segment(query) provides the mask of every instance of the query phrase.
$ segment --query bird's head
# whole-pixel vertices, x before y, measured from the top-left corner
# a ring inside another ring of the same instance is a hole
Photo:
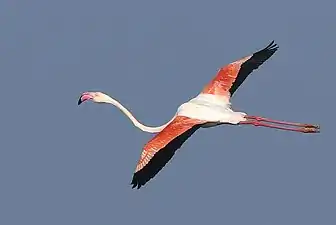
[[[83,93],[82,93],[78,101],[78,105],[79,105],[85,101],[90,100],[96,103],[107,103],[109,101],[110,97],[107,95],[101,92],[85,92]]]

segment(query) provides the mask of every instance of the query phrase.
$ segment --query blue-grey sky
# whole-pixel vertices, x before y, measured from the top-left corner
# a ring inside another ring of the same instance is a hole
[[[333,1],[268,1],[264,0],[244,1],[131,1],[43,0],[21,1],[4,0],[0,2],[0,88],[2,104],[1,111],[0,188],[0,224],[6,225],[141,224],[165,224],[296,225],[336,225],[336,196],[334,130],[334,107],[336,18]],[[214,75],[219,67],[266,46],[273,38],[280,47],[278,52],[257,71],[253,72],[232,98],[234,109],[272,118],[299,122],[320,123],[322,134],[311,135],[261,128],[224,126],[199,130],[187,141],[169,164],[141,190],[131,189],[130,182],[143,145],[154,135],[137,130],[128,119],[112,106],[88,103],[78,107],[77,100],[82,91],[101,90],[116,98],[132,111],[139,120],[150,125],[160,125],[170,119],[179,105],[197,94]]]

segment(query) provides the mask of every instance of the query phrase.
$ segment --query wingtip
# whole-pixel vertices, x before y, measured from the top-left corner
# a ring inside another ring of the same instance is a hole
[[[130,188],[134,189],[137,188],[135,189],[139,189],[143,186],[141,184],[131,183],[132,187]]]
[[[264,49],[270,50],[277,51],[279,47],[278,44],[275,43],[275,40],[272,40]]]
[[[136,180],[135,175],[134,173],[133,178],[130,184],[131,186],[132,184],[132,189],[137,188],[135,189],[140,189],[143,185],[139,182]]]
[[[134,189],[137,185],[134,179],[134,176],[130,184],[131,186],[132,184],[132,189]]]

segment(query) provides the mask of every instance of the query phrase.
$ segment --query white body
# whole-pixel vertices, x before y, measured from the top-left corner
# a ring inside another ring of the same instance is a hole
[[[210,122],[224,123],[237,124],[242,121],[246,121],[245,117],[246,113],[240,112],[234,112],[231,108],[231,104],[228,97],[222,96],[218,96],[210,94],[199,94],[199,95],[187,102],[181,105],[178,109],[176,115],[183,116],[200,120],[204,120]]]
[[[137,120],[131,113],[131,112],[116,100],[105,94],[100,92],[91,92],[91,95],[93,95],[93,101],[99,103],[107,103],[112,104],[121,110],[133,123],[137,127],[143,131],[151,133],[156,133],[162,131],[168,124],[174,120],[176,116],[185,116],[194,119],[203,120],[208,122],[202,126],[205,127],[209,127],[218,125],[224,123],[237,124],[242,121],[246,121],[246,113],[240,112],[234,112],[231,108],[231,104],[228,97],[209,94],[200,94],[180,106],[174,116],[167,123],[157,127],[152,127],[144,125]]]

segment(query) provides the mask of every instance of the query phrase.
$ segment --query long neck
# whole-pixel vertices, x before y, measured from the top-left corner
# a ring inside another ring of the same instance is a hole
[[[175,116],[169,121],[167,123],[157,127],[153,127],[147,126],[141,123],[133,116],[131,112],[127,109],[120,103],[116,100],[110,97],[107,97],[109,98],[105,102],[113,105],[120,109],[133,123],[134,125],[143,131],[151,133],[157,133],[163,130],[175,117]]]

